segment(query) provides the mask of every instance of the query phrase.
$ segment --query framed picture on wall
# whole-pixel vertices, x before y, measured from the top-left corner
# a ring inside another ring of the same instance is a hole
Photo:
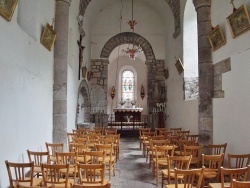
[[[234,38],[249,30],[250,28],[250,20],[248,11],[246,6],[244,5],[243,5],[235,11],[229,16],[227,17],[227,21],[229,25],[232,36]]]
[[[217,50],[217,49],[226,44],[226,41],[223,33],[219,25],[217,25],[207,36],[208,38],[213,51]]]
[[[56,37],[56,32],[53,30],[52,26],[51,26],[47,23],[43,31],[40,42],[41,42],[42,45],[50,51],[51,51],[55,41]]]
[[[18,0],[0,0],[0,15],[5,19],[8,21],[10,21],[12,17],[16,7]]]

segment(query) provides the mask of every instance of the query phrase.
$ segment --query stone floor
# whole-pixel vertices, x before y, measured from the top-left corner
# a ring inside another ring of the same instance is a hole
[[[130,137],[126,138],[121,138],[120,159],[117,161],[116,166],[116,175],[111,177],[111,182],[112,188],[154,188],[161,187],[161,183],[160,181],[158,186],[156,186],[156,181],[153,177],[151,171],[152,170],[148,168],[148,164],[142,154],[142,150],[139,149],[139,142],[138,138]]]

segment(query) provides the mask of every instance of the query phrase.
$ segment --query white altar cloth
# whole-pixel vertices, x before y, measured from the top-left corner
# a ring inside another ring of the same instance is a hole
[[[138,108],[140,107],[136,108],[138,107],[134,108],[114,108],[113,111],[116,112],[142,112],[143,110],[143,108]]]

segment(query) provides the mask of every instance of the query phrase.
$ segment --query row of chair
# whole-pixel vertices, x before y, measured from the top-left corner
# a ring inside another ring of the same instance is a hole
[[[88,145],[82,141],[86,134],[81,134],[77,133],[78,136],[73,138],[73,142],[69,143],[69,151],[65,152],[63,143],[45,143],[47,151],[45,152],[40,152],[27,150],[28,157],[30,162],[28,163],[13,163],[6,160],[6,165],[8,172],[11,187],[24,186],[34,186],[41,185],[50,186],[50,184],[65,184],[65,188],[76,183],[84,184],[85,183],[91,183],[93,180],[99,184],[108,184],[105,178],[105,170],[107,165],[109,172],[109,180],[111,177],[111,171],[115,176],[115,162],[118,158],[119,154],[119,141],[120,135],[114,134],[118,132],[113,129],[111,134],[99,136],[99,132],[98,135],[98,142],[91,143],[90,137],[97,133],[89,133],[87,137]],[[51,173],[58,176],[53,179],[54,183],[51,183],[52,179]],[[102,178],[96,179],[97,175]],[[85,169],[89,168],[89,171]],[[80,169],[84,169],[81,172]],[[85,177],[81,176],[85,174]]]

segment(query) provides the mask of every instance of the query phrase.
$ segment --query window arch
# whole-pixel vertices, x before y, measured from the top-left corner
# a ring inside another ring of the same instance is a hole
[[[121,99],[124,100],[128,100],[126,99],[133,100],[135,99],[135,77],[134,73],[130,70],[125,70],[122,72],[121,85]]]

